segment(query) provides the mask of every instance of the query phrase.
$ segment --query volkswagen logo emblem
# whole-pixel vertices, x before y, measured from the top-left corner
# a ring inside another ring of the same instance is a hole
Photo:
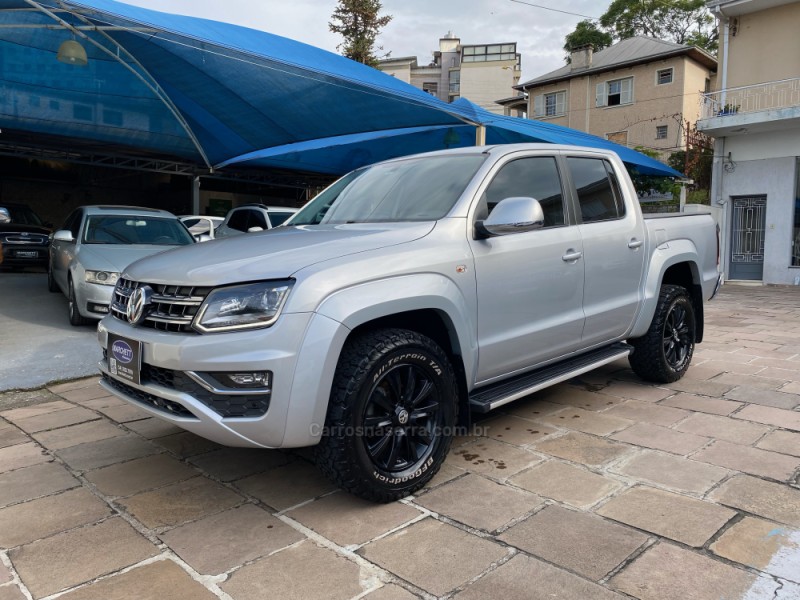
[[[134,326],[139,325],[147,315],[148,307],[152,303],[153,289],[146,285],[135,289],[129,300],[126,312],[127,320]]]

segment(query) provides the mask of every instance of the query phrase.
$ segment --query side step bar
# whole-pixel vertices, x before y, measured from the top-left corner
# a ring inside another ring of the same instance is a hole
[[[473,391],[469,397],[470,405],[473,411],[480,413],[485,413],[534,392],[569,379],[621,358],[627,357],[634,349],[626,343],[617,343],[542,368],[501,382],[482,387]]]

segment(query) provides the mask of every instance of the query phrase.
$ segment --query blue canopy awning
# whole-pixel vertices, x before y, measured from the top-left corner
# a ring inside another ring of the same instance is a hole
[[[174,157],[219,168],[233,164],[288,168],[336,175],[373,161],[417,152],[474,144],[476,125],[487,127],[487,143],[538,141],[614,148],[628,164],[648,174],[678,176],[678,172],[637,152],[587,134],[535,121],[493,115],[464,100],[449,104],[381,72],[326,51],[268,33],[219,22],[152,11],[109,0],[0,0],[0,128],[82,139]],[[59,63],[55,56],[62,42],[74,38],[87,50],[88,64],[84,67]]]

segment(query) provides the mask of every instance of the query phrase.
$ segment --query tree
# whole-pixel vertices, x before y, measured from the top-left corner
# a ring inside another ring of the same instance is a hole
[[[602,27],[613,34],[616,39],[625,39],[639,35],[647,36],[683,44],[697,45],[714,54],[717,50],[717,33],[715,21],[705,7],[705,0],[613,0],[608,9],[599,19]]]
[[[378,60],[374,53],[375,43],[381,29],[387,25],[392,19],[391,15],[379,15],[383,4],[378,0],[339,0],[338,4],[333,13],[329,25],[330,31],[341,35],[345,40],[336,47],[343,55],[358,62],[376,67]]]
[[[570,62],[570,53],[577,48],[587,45],[591,45],[594,51],[599,51],[611,45],[613,41],[611,34],[601,30],[591,20],[585,20],[578,23],[574,31],[566,36],[563,48],[566,53],[566,62]]]

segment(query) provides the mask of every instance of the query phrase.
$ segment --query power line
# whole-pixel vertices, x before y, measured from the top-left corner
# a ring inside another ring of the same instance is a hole
[[[523,0],[510,0],[513,2],[523,4],[537,8],[551,11],[574,16],[582,17],[594,21],[598,20],[598,18],[582,14],[558,9],[537,4],[526,2]]]

